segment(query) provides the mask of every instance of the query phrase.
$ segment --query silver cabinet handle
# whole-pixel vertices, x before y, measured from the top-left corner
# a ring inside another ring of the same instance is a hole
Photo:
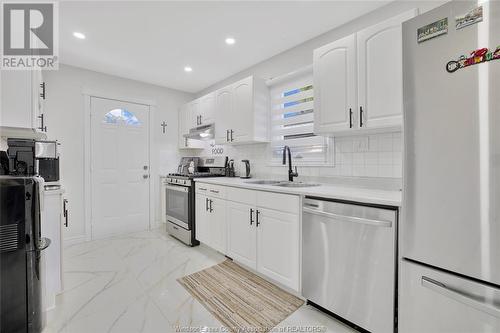
[[[145,179],[149,178],[149,175],[145,174],[143,176],[144,180]]]
[[[498,318],[500,318],[500,308],[494,306],[494,305],[479,301],[457,291],[449,288],[444,284],[424,276],[422,276],[421,281],[422,286],[440,294],[444,296],[455,300],[466,305],[474,308],[478,310],[489,314]]]
[[[219,190],[212,190],[211,188],[210,192],[213,193],[214,193],[218,194],[219,192]]]
[[[209,209],[209,200],[210,199],[206,198],[206,211],[210,210]]]
[[[206,191],[208,190],[205,188],[199,187],[199,190]]]
[[[364,224],[371,225],[379,227],[392,227],[392,221],[379,220],[369,219],[349,216],[321,211],[314,209],[307,208],[303,207],[303,212],[312,214],[320,216],[342,220],[348,222]]]
[[[229,142],[229,130],[226,130],[226,142]]]

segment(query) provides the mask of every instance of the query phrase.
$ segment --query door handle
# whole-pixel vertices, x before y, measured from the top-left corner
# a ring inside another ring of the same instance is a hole
[[[214,211],[213,210],[212,206],[213,200],[209,199],[210,203],[209,209],[210,213]]]
[[[353,126],[352,119],[353,111],[352,113],[352,108],[349,108],[349,128],[352,128]]]
[[[364,113],[363,108],[364,107],[360,106],[360,127],[363,127],[363,115]]]
[[[233,142],[233,132],[235,131],[231,130],[230,131],[230,135],[231,133],[230,137],[231,137],[230,141]]]
[[[229,130],[226,130],[226,142],[229,142]]]
[[[68,199],[64,199],[63,202],[63,215],[65,219],[64,226],[67,227],[68,227],[68,212],[67,207]]]
[[[440,282],[436,281],[425,276],[421,276],[421,284],[422,286],[440,294],[444,296],[455,300],[461,303],[474,308],[478,310],[489,314],[498,318],[500,318],[500,309],[492,304],[489,304],[475,299],[458,291],[449,288],[444,284]]]
[[[258,227],[260,224],[259,218],[260,214],[260,211],[258,210],[256,210],[256,226]]]
[[[209,200],[210,199],[206,198],[206,211],[210,210],[209,209]]]
[[[203,124],[202,123],[202,115],[199,115],[199,125]]]
[[[253,213],[254,211],[251,207],[250,212],[250,225],[252,225],[254,221],[253,218]]]

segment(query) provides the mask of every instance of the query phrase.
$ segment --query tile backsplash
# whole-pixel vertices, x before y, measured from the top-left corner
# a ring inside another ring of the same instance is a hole
[[[334,165],[326,166],[298,166],[299,175],[309,177],[361,177],[398,179],[402,178],[402,139],[401,132],[395,132],[369,135],[338,137],[334,138]],[[270,153],[268,144],[253,144],[249,145],[233,146],[228,145],[214,147],[223,147],[223,154],[235,160],[236,171],[239,175],[239,161],[243,159],[249,159],[251,163],[252,177],[268,177],[274,175],[281,175],[286,178],[287,173],[285,166],[270,164]],[[206,156],[212,155],[218,149],[214,150],[213,142],[207,142],[207,147],[199,155]],[[183,155],[190,155],[186,151]]]

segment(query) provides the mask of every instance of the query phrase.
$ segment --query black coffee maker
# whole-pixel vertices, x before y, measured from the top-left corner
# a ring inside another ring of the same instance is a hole
[[[31,139],[8,138],[7,142],[8,146],[7,152],[9,161],[9,174],[17,176],[32,176],[37,175],[42,177],[47,182],[52,182],[59,181],[59,157],[57,151],[57,141],[43,141]]]

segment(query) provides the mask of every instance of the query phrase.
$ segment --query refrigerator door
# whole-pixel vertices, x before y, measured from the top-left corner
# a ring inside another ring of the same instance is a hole
[[[478,332],[486,333],[500,332],[500,289],[443,272],[415,263],[403,260],[402,265],[402,275],[400,283],[399,328],[399,333],[430,333],[437,332],[441,333]]]
[[[471,51],[485,47],[494,50],[500,43],[500,1],[483,2],[483,18],[481,22],[456,30],[455,18],[478,6],[477,2],[454,1],[413,19],[403,24],[404,112],[405,151],[404,196],[401,248],[403,256],[418,261],[500,285],[500,179],[500,60],[494,60],[462,68],[453,73],[446,72],[446,64],[463,54],[468,56]],[[418,44],[417,29],[444,18],[448,18],[448,33]]]

